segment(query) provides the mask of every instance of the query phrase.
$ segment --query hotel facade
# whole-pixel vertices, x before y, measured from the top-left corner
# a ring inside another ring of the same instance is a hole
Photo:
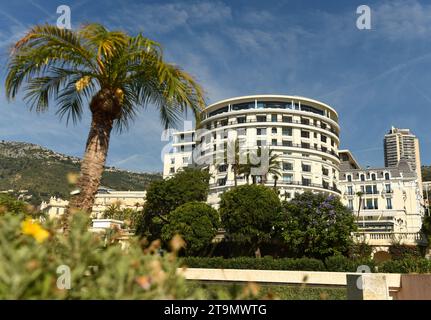
[[[196,129],[173,133],[172,150],[164,155],[164,178],[168,178],[184,167],[196,167],[208,169],[211,175],[209,196],[207,202],[217,208],[221,194],[235,185],[233,164],[228,161],[229,142],[239,141],[239,155],[244,155],[261,147],[276,155],[280,165],[279,175],[270,174],[257,176],[257,182],[270,186],[276,185],[281,200],[291,200],[295,194],[310,191],[316,193],[320,192],[340,196],[342,202],[351,209],[356,218],[359,233],[375,236],[378,243],[388,243],[393,240],[393,234],[402,234],[406,243],[410,244],[424,242],[420,231],[424,212],[420,176],[416,170],[420,159],[407,158],[401,154],[398,161],[382,168],[362,168],[349,150],[339,150],[340,140],[340,129],[337,112],[329,105],[309,98],[285,95],[258,95],[232,98],[211,104],[202,111],[200,124]],[[250,178],[242,174],[237,174],[237,185],[251,183]],[[385,160],[391,149],[385,143]],[[418,148],[418,140],[414,144]],[[403,148],[411,152],[410,148]]]
[[[220,195],[235,184],[233,163],[225,155],[235,140],[239,142],[239,153],[245,162],[245,154],[256,151],[261,148],[278,155],[280,166],[280,175],[262,174],[257,176],[257,182],[272,186],[276,183],[281,197],[287,200],[292,199],[294,194],[306,191],[319,192],[340,195],[338,185],[340,160],[338,156],[339,136],[338,114],[331,106],[318,101],[304,97],[280,95],[259,95],[233,98],[221,101],[208,106],[201,114],[202,120],[197,130],[174,133],[171,152],[164,155],[164,178],[169,177],[181,168],[193,165],[208,169],[212,176],[210,183],[209,203],[217,208]],[[251,183],[243,173],[237,176],[237,185]]]

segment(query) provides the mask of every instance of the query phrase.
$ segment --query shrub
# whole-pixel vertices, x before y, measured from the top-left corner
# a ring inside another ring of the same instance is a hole
[[[268,270],[294,270],[317,271],[325,271],[325,266],[322,261],[310,258],[301,258],[297,259],[287,258],[274,259],[269,256],[261,258],[245,257],[241,257],[226,259],[220,257],[208,258],[191,257],[182,259],[181,264],[193,268],[211,268],[234,269],[245,269]]]
[[[88,225],[88,215],[75,213],[70,220],[70,230],[67,236],[57,232],[58,226],[55,222],[40,223],[20,214],[5,213],[0,219],[0,299],[156,299],[195,298],[204,297],[203,291],[187,291],[184,279],[176,274],[177,263],[174,254],[170,253],[163,257],[154,254],[158,246],[156,242],[144,250],[141,245],[132,239],[126,251],[115,243],[111,244],[106,242],[104,237],[87,231]],[[70,290],[62,290],[57,287],[58,276],[57,272],[59,265],[70,269]]]
[[[354,259],[339,255],[334,255],[336,256],[326,257],[325,262],[326,270],[334,272],[357,272],[359,266],[365,266],[369,267],[371,272],[375,272],[375,264],[371,258]]]
[[[321,259],[336,254],[344,254],[348,252],[353,243],[350,233],[356,229],[353,216],[351,211],[341,203],[340,198],[333,195],[327,195],[322,193],[316,194],[309,192],[305,192],[302,194],[296,194],[294,199],[288,202],[283,202],[283,212],[277,227],[278,233],[291,253],[297,257],[305,256],[319,258]]]
[[[201,202],[190,202],[180,206],[168,215],[168,222],[162,227],[162,240],[169,241],[178,233],[185,241],[185,246],[184,250],[187,255],[198,255],[204,253],[209,247],[214,237],[216,236],[219,225],[219,217],[217,211],[208,204]]]
[[[388,273],[431,273],[431,260],[423,258],[407,258],[400,260],[392,260],[384,262],[379,268],[379,272]]]
[[[393,260],[398,260],[412,258],[420,258],[422,255],[419,248],[416,246],[410,246],[398,244],[392,244],[389,248],[389,252]]]
[[[270,241],[274,236],[274,228],[281,209],[281,204],[278,195],[273,189],[260,185],[242,185],[225,192],[221,195],[220,206],[219,210],[223,226],[226,230],[228,238],[241,244],[246,247],[260,252],[260,245]]]

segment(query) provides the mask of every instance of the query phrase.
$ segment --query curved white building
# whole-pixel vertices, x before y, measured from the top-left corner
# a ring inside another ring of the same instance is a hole
[[[339,195],[338,182],[340,161],[338,156],[339,136],[338,114],[331,106],[318,101],[304,97],[281,95],[257,95],[238,97],[220,101],[210,105],[202,112],[202,121],[193,135],[195,142],[190,144],[190,138],[183,133],[174,134],[173,153],[165,155],[164,175],[168,176],[183,166],[179,162],[185,159],[188,165],[193,151],[193,161],[208,167],[213,176],[211,183],[209,203],[216,204],[221,193],[234,185],[234,173],[232,162],[226,161],[226,151],[228,143],[239,139],[241,156],[260,147],[265,147],[277,154],[281,166],[280,175],[275,178],[273,174],[259,176],[257,181],[273,187],[276,178],[279,195],[284,199],[291,199],[295,193],[309,190],[315,192],[326,192]],[[237,185],[249,183],[243,175],[237,175]]]

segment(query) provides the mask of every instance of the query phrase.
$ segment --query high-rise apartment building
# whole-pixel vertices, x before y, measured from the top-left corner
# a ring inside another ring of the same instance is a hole
[[[421,172],[421,167],[419,145],[418,139],[415,135],[411,133],[409,129],[401,129],[392,127],[389,132],[385,135],[384,140],[384,149],[385,167],[393,167],[397,166],[400,160],[406,160],[409,165],[411,166],[412,170],[416,172],[418,179],[420,185],[422,181]]]
[[[194,162],[204,162],[203,167],[208,168],[211,174],[208,202],[213,205],[217,205],[220,194],[236,185],[251,183],[251,177],[244,174],[235,174],[232,163],[224,155],[229,152],[229,142],[240,141],[239,153],[244,156],[263,147],[277,155],[280,166],[279,175],[262,173],[256,177],[257,182],[270,186],[278,185],[280,197],[287,200],[293,198],[295,193],[307,191],[331,193],[335,195],[341,194],[337,187],[340,160],[338,156],[339,136],[338,114],[332,107],[316,100],[303,97],[279,95],[258,95],[254,96],[237,97],[217,102],[205,108],[201,115],[202,121],[196,131],[174,132],[171,152],[164,155],[164,178],[169,176]]]

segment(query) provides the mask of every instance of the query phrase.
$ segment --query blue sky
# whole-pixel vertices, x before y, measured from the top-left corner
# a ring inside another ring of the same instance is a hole
[[[205,89],[208,103],[235,96],[257,94],[289,94],[310,97],[332,105],[339,112],[341,129],[341,148],[350,148],[362,165],[383,166],[382,138],[391,126],[411,128],[420,140],[423,165],[431,163],[431,131],[429,125],[431,117],[431,3],[427,1],[404,0],[384,1],[269,1],[150,1],[86,0],[70,1],[20,0],[12,1],[0,0],[0,139],[33,142],[67,154],[82,156],[88,131],[89,119],[88,113],[80,124],[67,126],[54,115],[55,105],[46,113],[38,115],[28,110],[20,98],[9,104],[5,98],[3,86],[8,49],[30,26],[39,23],[55,23],[58,16],[56,9],[58,5],[67,4],[71,7],[72,29],[85,22],[102,22],[111,29],[122,29],[134,34],[139,32],[163,44],[166,59],[181,66],[195,76]],[[162,171],[161,151],[166,142],[161,140],[162,129],[157,112],[149,108],[140,115],[127,133],[113,135],[107,164],[127,169],[141,171]],[[363,3],[371,7],[372,30],[357,30],[356,25],[356,8]]]

